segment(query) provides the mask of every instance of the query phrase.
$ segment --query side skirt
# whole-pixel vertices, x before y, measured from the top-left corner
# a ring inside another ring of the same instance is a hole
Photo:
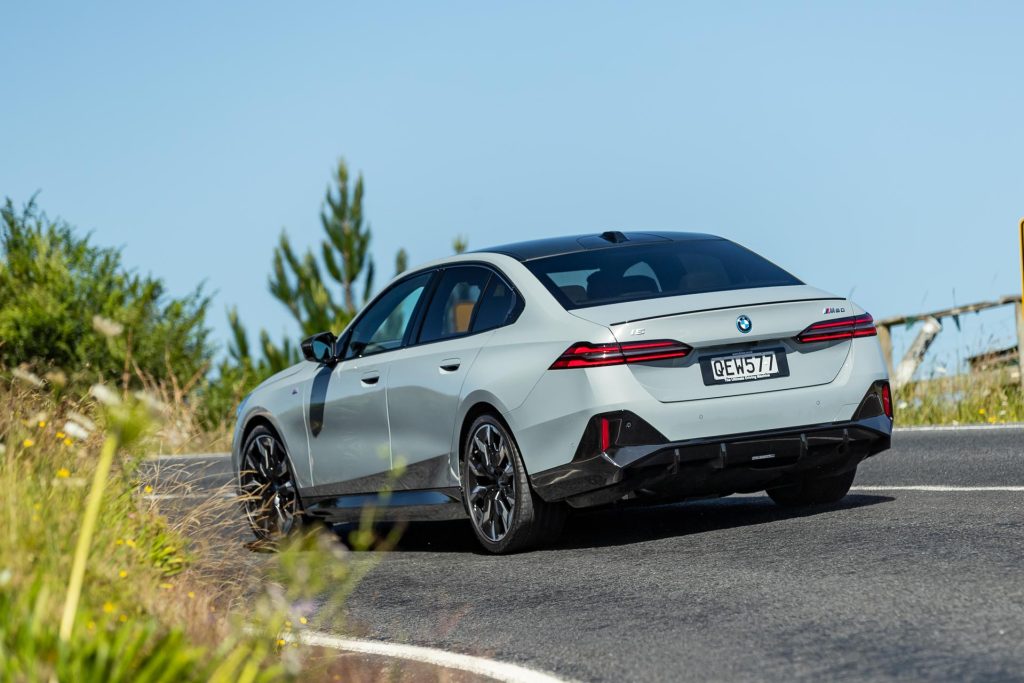
[[[317,496],[315,489],[300,490],[299,494],[305,506],[306,514],[331,523],[359,522],[363,517],[364,511],[372,510],[373,520],[382,522],[405,521],[436,521],[462,519],[468,518],[458,487],[441,488],[327,496]]]

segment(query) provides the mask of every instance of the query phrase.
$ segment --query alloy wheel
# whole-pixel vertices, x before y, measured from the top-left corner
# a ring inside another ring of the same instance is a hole
[[[240,485],[247,516],[255,533],[264,538],[288,534],[294,526],[299,512],[298,498],[294,480],[282,446],[273,435],[263,433],[251,439],[244,454],[240,475]]]
[[[472,436],[467,461],[468,505],[473,522],[481,534],[493,542],[499,542],[509,531],[513,522],[516,504],[516,476],[508,437],[497,425],[486,423],[479,426]]]

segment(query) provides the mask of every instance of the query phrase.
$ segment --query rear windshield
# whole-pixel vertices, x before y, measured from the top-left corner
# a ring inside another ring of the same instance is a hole
[[[730,290],[803,284],[800,280],[760,256],[728,240],[711,239],[667,242],[589,250],[528,261],[524,263],[567,309],[662,297]]]

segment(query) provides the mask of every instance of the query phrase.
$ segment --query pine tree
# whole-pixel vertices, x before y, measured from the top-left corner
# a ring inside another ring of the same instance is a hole
[[[272,270],[268,280],[268,288],[272,296],[284,305],[298,324],[303,337],[327,330],[340,332],[373,294],[374,266],[370,253],[371,228],[363,219],[364,180],[360,173],[352,187],[347,164],[341,159],[326,190],[320,217],[324,235],[318,250],[320,259],[312,248],[300,255],[294,251],[286,231],[282,232],[272,258]],[[261,377],[283,369],[300,360],[298,344],[285,340],[278,346],[264,329],[259,334],[261,356],[257,358],[250,351],[247,333],[234,308],[227,313],[233,336],[227,352],[233,362]],[[401,249],[396,259],[396,267],[405,270],[407,257]]]

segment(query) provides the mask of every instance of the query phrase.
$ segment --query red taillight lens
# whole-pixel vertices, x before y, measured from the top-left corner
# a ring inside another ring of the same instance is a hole
[[[594,344],[587,342],[577,342],[571,346],[551,365],[550,369],[562,369],[594,367],[661,360],[684,357],[693,350],[689,345],[673,340],[653,340],[653,341],[601,344]]]
[[[874,325],[872,316],[868,314],[863,315],[819,322],[811,325],[801,332],[796,338],[797,342],[806,343],[850,339],[858,337],[876,336],[877,331]]]
[[[600,417],[600,450],[604,452],[608,451],[611,445],[610,426],[610,420],[606,417]]]
[[[881,396],[883,411],[887,417],[893,420],[894,416],[889,382],[885,382],[882,387]]]

